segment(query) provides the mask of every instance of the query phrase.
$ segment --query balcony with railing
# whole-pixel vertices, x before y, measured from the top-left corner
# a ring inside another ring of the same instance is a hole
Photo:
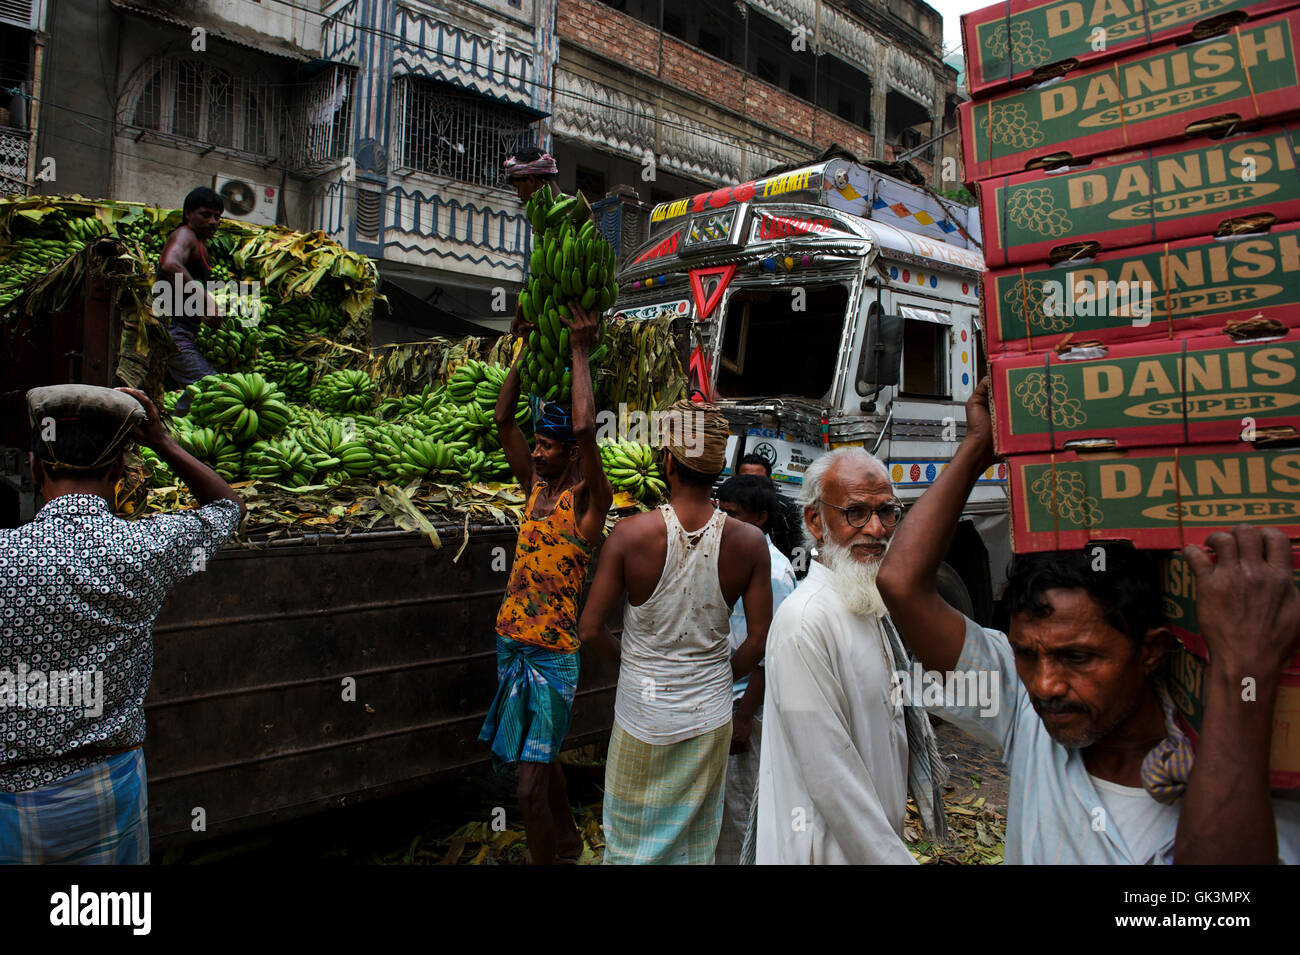
[[[27,178],[31,140],[30,132],[26,130],[0,126],[0,195],[25,195],[30,188]]]

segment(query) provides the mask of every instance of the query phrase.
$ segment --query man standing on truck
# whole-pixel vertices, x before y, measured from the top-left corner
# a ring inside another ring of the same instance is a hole
[[[163,249],[158,268],[158,279],[170,283],[171,292],[163,300],[169,304],[170,334],[179,352],[169,358],[167,368],[172,379],[182,387],[214,373],[215,369],[198,348],[199,331],[203,322],[216,326],[223,321],[215,302],[205,290],[212,275],[205,242],[215,236],[224,211],[224,201],[218,193],[208,187],[198,187],[187,195],[183,204],[183,224],[171,233]],[[187,315],[185,307],[192,281],[204,287],[204,316]],[[177,403],[176,413],[183,415],[188,410],[189,396],[183,394]]]
[[[727,759],[732,738],[732,680],[749,674],[762,658],[771,611],[772,592],[767,540],[759,529],[712,507],[711,486],[724,467],[729,424],[718,411],[683,400],[668,409],[670,435],[660,435],[671,500],[654,511],[620,520],[605,545],[580,626],[581,640],[602,655],[621,660],[603,803],[606,864],[712,864],[720,835]],[[733,655],[728,640],[730,612],[742,599],[748,631],[744,642]],[[605,619],[627,595],[622,645],[604,628]]]
[[[145,734],[144,704],[153,664],[152,624],[169,593],[180,580],[202,569],[235,532],[245,511],[239,496],[219,475],[184,451],[162,426],[157,410],[142,391],[75,385],[36,388],[26,395],[32,426],[30,466],[45,503],[30,524],[0,532],[0,823],[0,863],[73,863],[146,864],[149,858],[146,775],[141,747]],[[124,468],[123,451],[132,438],[155,452],[190,489],[200,506],[196,509],[126,521],[114,516],[115,488]]]
[[[1106,544],[1106,570],[1096,570],[1094,549],[1017,555],[1005,594],[1011,619],[1008,635],[984,628],[952,608],[936,591],[937,574],[967,499],[984,470],[994,463],[988,379],[984,379],[966,404],[967,434],[951,461],[911,510],[879,574],[880,590],[922,667],[956,684],[993,681],[995,706],[955,698],[930,710],[995,748],[1011,773],[1005,859],[1008,864],[1264,864],[1300,862],[1300,805],[1270,798],[1268,763],[1279,674],[1300,645],[1300,593],[1293,582],[1289,541],[1281,530],[1243,526],[1207,538],[1217,563],[1198,545],[1182,552],[1196,577],[1197,619],[1210,654],[1202,732],[1196,752],[1175,721],[1175,706],[1160,674],[1171,635],[1165,626],[1158,572],[1151,559],[1123,543]],[[1251,679],[1255,694],[1242,694],[1245,679]]]
[[[587,565],[602,536],[613,493],[603,469],[596,439],[594,395],[588,358],[597,334],[597,317],[575,305],[570,319],[572,359],[572,408],[554,402],[545,406],[534,428],[535,442],[531,451],[514,417],[520,392],[521,349],[503,385],[495,411],[499,439],[513,474],[527,497],[511,574],[496,626],[499,686],[479,739],[490,743],[497,766],[518,764],[518,796],[526,827],[529,861],[538,865],[577,861],[584,844],[575,827],[558,758],[569,724],[579,670],[578,605]]]
[[[544,185],[550,185],[553,191],[558,191],[558,167],[554,157],[535,147],[529,146],[518,150],[505,160],[504,164],[509,185],[515,189],[521,202],[525,202],[539,189]]]

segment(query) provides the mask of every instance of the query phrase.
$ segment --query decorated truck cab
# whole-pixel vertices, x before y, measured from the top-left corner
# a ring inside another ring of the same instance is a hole
[[[797,494],[806,466],[833,446],[862,445],[886,462],[903,503],[913,502],[943,469],[964,434],[964,404],[987,367],[979,327],[979,285],[984,268],[976,210],[945,200],[878,167],[843,159],[832,159],[716,191],[660,204],[652,210],[650,237],[623,262],[615,315],[648,320],[673,315],[679,351],[693,387],[720,406],[732,424],[728,474],[746,453],[758,453],[771,462],[773,477],[786,493]],[[997,465],[979,482],[949,556],[950,595],[981,620],[990,617],[995,589],[1008,559],[1006,473]]]

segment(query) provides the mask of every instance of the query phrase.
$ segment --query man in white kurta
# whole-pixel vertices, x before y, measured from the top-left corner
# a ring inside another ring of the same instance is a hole
[[[914,864],[902,837],[907,798],[908,748],[903,706],[892,690],[896,666],[881,627],[883,604],[874,588],[874,575],[898,517],[888,476],[862,449],[845,449],[859,453],[828,455],[809,468],[804,487],[805,520],[820,552],[807,577],[775,613],[768,635],[766,707],[757,814],[757,863],[762,864]]]

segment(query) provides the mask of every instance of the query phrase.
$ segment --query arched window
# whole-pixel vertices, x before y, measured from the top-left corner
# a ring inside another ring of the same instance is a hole
[[[206,147],[219,147],[262,156],[275,156],[280,150],[280,131],[283,127],[283,104],[279,93],[261,75],[249,75],[252,69],[224,63],[209,56],[196,57],[179,54],[165,54],[153,57],[134,74],[120,100],[119,126],[143,130]]]

